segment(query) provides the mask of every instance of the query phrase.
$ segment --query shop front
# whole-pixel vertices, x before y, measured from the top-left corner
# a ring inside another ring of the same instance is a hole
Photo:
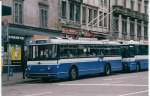
[[[48,29],[45,29],[34,27],[22,25],[13,24],[9,24],[8,28],[7,32],[8,30],[8,36],[6,36],[6,31],[4,26],[2,26],[2,47],[3,51],[2,62],[3,60],[2,68],[2,72],[4,73],[8,72],[8,70],[9,66],[12,71],[13,69],[13,72],[21,72],[22,70],[23,62],[26,58],[24,57],[27,56],[27,44],[28,44],[30,40],[32,40],[35,35],[42,36],[42,35],[50,37],[58,37],[60,35],[61,31]],[[8,39],[5,38],[9,37],[8,38]]]
[[[84,37],[87,38],[94,38],[94,33],[93,35],[92,31],[83,30],[83,32],[82,32]]]
[[[14,71],[14,72],[21,71],[22,69],[22,64],[23,64],[22,62],[24,58],[24,53],[25,55],[24,50],[24,46],[25,42],[24,44],[25,37],[14,35],[10,35],[9,38],[9,43],[7,43],[7,46],[4,44],[6,46],[3,46],[4,50],[3,63],[3,71],[4,73],[7,72],[8,68],[9,65],[10,69]],[[9,62],[8,59],[8,55],[9,57],[10,63],[7,62]],[[7,47],[7,49],[5,48]]]
[[[69,37],[75,39],[77,38],[81,31],[80,29],[70,28],[65,28],[67,27],[63,28],[62,29],[62,36],[65,37]]]
[[[92,33],[96,39],[97,38],[99,40],[109,39],[108,35],[109,36],[108,31],[107,33],[105,32],[106,33],[100,32],[95,32],[97,31],[93,32]]]

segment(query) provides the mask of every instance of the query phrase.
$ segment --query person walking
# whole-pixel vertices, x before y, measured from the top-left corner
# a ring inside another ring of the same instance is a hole
[[[23,64],[22,63],[23,75],[23,79],[25,79],[25,75],[27,66],[27,57],[28,56],[24,55]],[[26,53],[25,52],[25,54],[26,54]]]

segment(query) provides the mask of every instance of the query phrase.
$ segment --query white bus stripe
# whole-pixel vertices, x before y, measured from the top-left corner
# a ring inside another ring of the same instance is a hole
[[[38,65],[36,64],[43,65],[56,65],[57,63],[61,64],[68,63],[73,63],[86,62],[90,62],[103,61],[101,60],[106,61],[116,60],[120,60],[123,58],[119,57],[108,57],[100,58],[96,57],[98,58],[80,58],[66,59],[61,59],[57,61],[58,60],[54,60],[42,61],[28,61],[28,64],[31,65]]]
[[[136,55],[135,58],[137,60],[141,60],[148,59],[148,55]]]

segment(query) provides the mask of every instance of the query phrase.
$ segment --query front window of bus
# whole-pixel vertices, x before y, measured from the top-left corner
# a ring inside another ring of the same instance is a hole
[[[30,46],[30,51],[29,56],[30,54],[29,59],[30,60],[47,60],[56,59],[57,55],[57,47],[58,46],[54,45],[50,44],[52,45],[34,45]]]

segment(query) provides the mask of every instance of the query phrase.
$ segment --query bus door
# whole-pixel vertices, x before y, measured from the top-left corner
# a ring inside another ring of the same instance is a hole
[[[121,54],[123,59],[126,58],[135,58],[135,49],[134,45],[123,45],[121,49]]]
[[[122,58],[123,68],[130,68],[130,70],[135,63],[135,49],[134,45],[123,45],[121,49],[122,54],[121,52]]]

